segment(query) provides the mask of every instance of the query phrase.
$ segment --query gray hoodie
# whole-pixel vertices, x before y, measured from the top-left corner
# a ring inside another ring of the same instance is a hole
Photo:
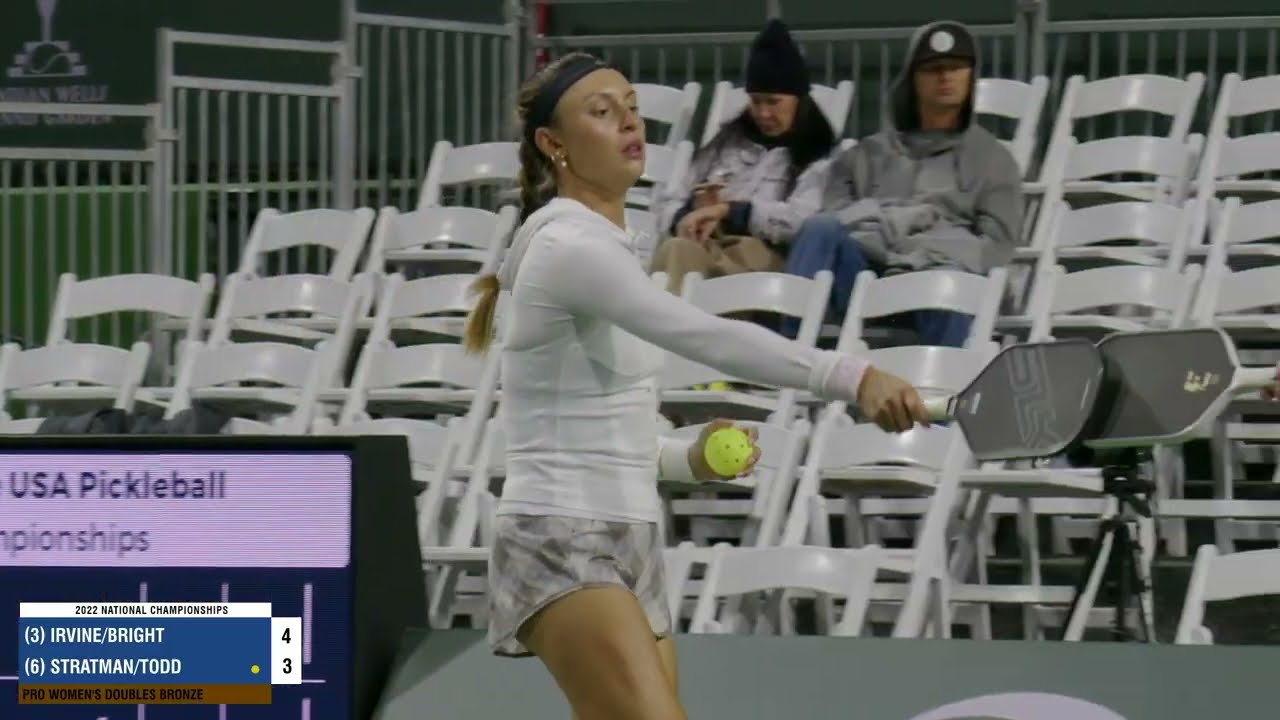
[[[863,140],[833,163],[824,198],[823,211],[836,214],[872,262],[889,268],[914,269],[949,267],[983,274],[1008,262],[1020,237],[1023,205],[1020,172],[1013,157],[991,133],[973,122],[972,93],[958,131],[919,131],[911,67],[905,66],[893,84],[887,128]],[[919,44],[936,24],[920,27],[912,36],[906,56],[908,64]],[[977,57],[973,75],[976,84],[981,62]]]

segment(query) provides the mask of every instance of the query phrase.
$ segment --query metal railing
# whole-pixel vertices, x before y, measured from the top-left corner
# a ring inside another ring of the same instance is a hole
[[[0,341],[15,341],[30,345],[42,344],[60,274],[70,271],[82,277],[165,271],[164,254],[169,242],[164,219],[169,201],[160,105],[139,105],[0,102],[0,114],[34,118],[36,123],[71,125],[108,119],[134,126],[137,140],[129,147],[0,147],[0,266],[5,274],[0,286]],[[147,331],[140,318],[116,316],[71,327],[75,341],[128,345]]]
[[[1204,132],[1208,126],[1222,77],[1231,72],[1254,76],[1277,74],[1280,49],[1280,20],[1279,16],[1175,18],[1090,21],[1049,21],[1044,24],[1045,67],[1051,81],[1049,107],[1055,106],[1067,78],[1078,73],[1089,79],[1134,73],[1147,73],[1183,76],[1196,71],[1206,74],[1206,82],[1192,127],[1193,131]]]
[[[326,42],[184,32],[160,30],[159,84],[165,129],[173,135],[171,212],[172,246],[168,265],[172,274],[193,278],[206,271],[224,275],[238,266],[239,250],[258,211],[266,206],[288,211],[319,207],[351,208],[354,176],[354,141],[349,112],[351,86],[346,43]],[[186,46],[216,53],[230,51],[263,58],[284,55],[303,67],[295,78],[266,80],[183,71],[178,51]],[[299,262],[308,267],[315,259],[304,256]]]
[[[356,59],[362,71],[357,93],[357,131],[356,204],[378,207],[392,205],[408,210],[414,208],[435,141],[445,139],[461,145],[508,138],[512,128],[511,108],[518,65],[519,24],[513,18],[504,24],[473,23],[369,13],[353,11],[350,25]]]

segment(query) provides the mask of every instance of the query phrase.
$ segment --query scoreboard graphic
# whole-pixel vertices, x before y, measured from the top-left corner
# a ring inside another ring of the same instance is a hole
[[[328,450],[279,452],[218,450],[172,452],[95,450],[31,452],[0,450],[0,617],[13,634],[0,647],[0,718],[19,720],[351,720],[352,606],[352,462],[349,453]]]

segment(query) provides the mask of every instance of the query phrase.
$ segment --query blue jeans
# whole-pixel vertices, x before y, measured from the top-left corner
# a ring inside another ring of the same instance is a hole
[[[823,215],[812,217],[805,222],[793,240],[788,255],[785,269],[788,273],[810,278],[823,270],[831,270],[834,274],[830,310],[837,320],[842,321],[847,311],[856,276],[864,270],[882,271],[867,259],[861,248],[835,216]],[[960,347],[966,342],[973,319],[971,315],[943,310],[922,310],[909,313],[909,320],[923,344]],[[794,339],[800,323],[791,317],[784,320],[783,332]]]

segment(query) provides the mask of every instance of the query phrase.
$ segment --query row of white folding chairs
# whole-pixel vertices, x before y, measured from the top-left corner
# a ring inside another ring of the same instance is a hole
[[[1246,119],[1280,111],[1280,74],[1244,80],[1237,72],[1224,75],[1206,135],[1191,134],[1191,122],[1206,80],[1201,73],[1191,73],[1184,79],[1153,75],[1129,75],[1086,82],[1077,76],[1069,79],[1051,135],[1039,181],[1027,185],[1031,194],[1046,193],[1048,202],[1067,195],[1104,193],[1124,197],[1182,199],[1195,194],[1208,197],[1220,195],[1275,197],[1280,191],[1276,181],[1260,175],[1274,175],[1280,168],[1280,133],[1270,131],[1271,121],[1262,125],[1264,131],[1232,136],[1232,128],[1245,129]],[[1155,136],[1150,123],[1146,133],[1129,132],[1118,121],[1115,136],[1077,144],[1075,123],[1121,112],[1144,112],[1168,118],[1169,132]],[[1098,181],[1098,176],[1122,173],[1148,175],[1150,180]]]
[[[855,637],[865,632],[879,572],[898,570],[900,563],[891,552],[874,545],[854,549],[805,546],[746,548],[725,546],[699,547],[687,543],[665,550],[670,610],[674,618],[681,618],[687,594],[685,586],[697,566],[706,569],[688,633],[755,633],[794,634],[794,620],[779,591],[806,591],[845,601],[838,619],[833,616],[830,602],[818,602],[818,632],[835,637]],[[1209,603],[1280,594],[1280,548],[1222,554],[1213,544],[1199,547],[1174,637],[1175,644],[1209,645],[1216,640],[1205,619]],[[744,613],[742,600],[768,592],[766,612]]]
[[[244,335],[313,345],[329,339],[338,348],[347,348],[359,333],[382,326],[367,342],[382,343],[395,331],[451,338],[461,334],[461,315],[471,307],[467,291],[473,275],[444,275],[408,281],[393,275],[381,280],[380,298],[371,318],[369,312],[377,276],[362,273],[349,282],[322,276],[290,275],[263,278],[237,275],[227,278],[207,343],[218,347]],[[714,314],[760,311],[780,313],[801,319],[800,341],[812,345],[831,289],[829,272],[810,280],[774,272],[708,280],[693,278],[686,284],[685,299]],[[711,368],[674,357],[663,374],[664,401],[670,404],[725,404],[787,421],[797,396],[788,390],[771,396],[733,391],[695,391],[678,389],[723,378]],[[124,306],[128,303],[118,296],[105,303],[106,290],[145,292],[152,285],[139,276],[80,281],[65,277],[56,304],[59,314],[53,325],[65,324],[61,319]],[[1002,275],[997,272],[990,279],[955,273],[925,273],[917,277],[948,293],[968,292],[966,300],[938,300],[960,304],[962,311],[983,316],[977,327],[990,327],[1002,287]],[[344,358],[334,355],[322,381],[330,388],[338,383]],[[894,313],[893,300],[875,300],[865,309],[867,318]],[[268,318],[264,316],[304,312],[311,317]],[[164,400],[163,387],[150,391],[151,399]],[[186,282],[163,277],[154,286]],[[191,328],[197,316],[194,312],[182,322]],[[187,284],[207,292],[208,283]],[[363,379],[363,371],[357,366],[355,381]],[[202,294],[190,291],[184,295],[195,299]],[[200,302],[189,302],[188,307],[199,308]],[[65,336],[50,339],[65,344]]]
[[[346,281],[311,274],[264,277],[233,275],[226,280],[210,333],[203,341],[187,338],[177,366],[179,381],[170,387],[140,387],[130,399],[165,405],[176,397],[186,403],[184,382],[201,386],[231,382],[237,363],[194,360],[230,344],[244,363],[289,354],[296,358],[311,357],[276,345],[284,343],[314,348],[326,345],[319,377],[312,381],[306,362],[254,369],[240,368],[254,379],[300,388],[313,387],[298,400],[301,424],[315,409],[314,403],[343,403],[340,415],[347,422],[372,402],[366,390],[392,394],[392,387],[425,382],[458,388],[463,399],[486,375],[483,362],[467,357],[453,341],[461,334],[462,314],[470,309],[472,275],[443,275],[407,281],[398,275],[381,276],[365,273]],[[763,287],[748,288],[737,282],[737,292],[698,291],[698,282],[689,283],[691,298],[704,297],[712,310],[771,309],[803,319],[802,337],[812,342],[831,285],[829,272],[813,279],[774,274]],[[663,375],[663,386],[675,393],[664,400],[687,407],[739,400],[762,415],[788,415],[790,395],[781,399],[733,394],[728,398],[678,390],[714,377],[710,370],[691,364],[672,364]],[[79,281],[65,277],[57,305],[62,316],[76,317],[82,302],[84,312],[121,309],[127,302],[117,297],[110,304],[88,302],[107,291],[139,290],[186,282],[165,277],[152,284],[138,276]],[[7,394],[10,399],[52,405],[69,398],[72,390],[47,383],[77,379],[72,377],[36,383],[43,374]],[[200,392],[205,399],[255,396],[262,400],[283,398],[289,394],[265,389],[228,388]],[[368,331],[349,387],[344,387],[344,363],[357,336]],[[400,333],[447,341],[397,349],[391,340]],[[450,401],[446,389],[416,390],[420,403]],[[185,325],[195,327],[199,303],[190,301]],[[56,345],[70,351],[66,337],[57,337]],[[109,400],[112,390],[97,389],[98,397]],[[376,283],[379,298],[371,317],[370,313]],[[274,344],[236,342],[246,337]],[[263,373],[287,370],[286,375],[267,377]],[[77,388],[76,397],[92,394],[87,388]],[[302,311],[310,317],[277,317]],[[338,395],[360,398],[355,405]],[[262,355],[248,345],[271,350]],[[189,284],[207,291],[207,283]],[[216,378],[204,369],[219,371]]]

